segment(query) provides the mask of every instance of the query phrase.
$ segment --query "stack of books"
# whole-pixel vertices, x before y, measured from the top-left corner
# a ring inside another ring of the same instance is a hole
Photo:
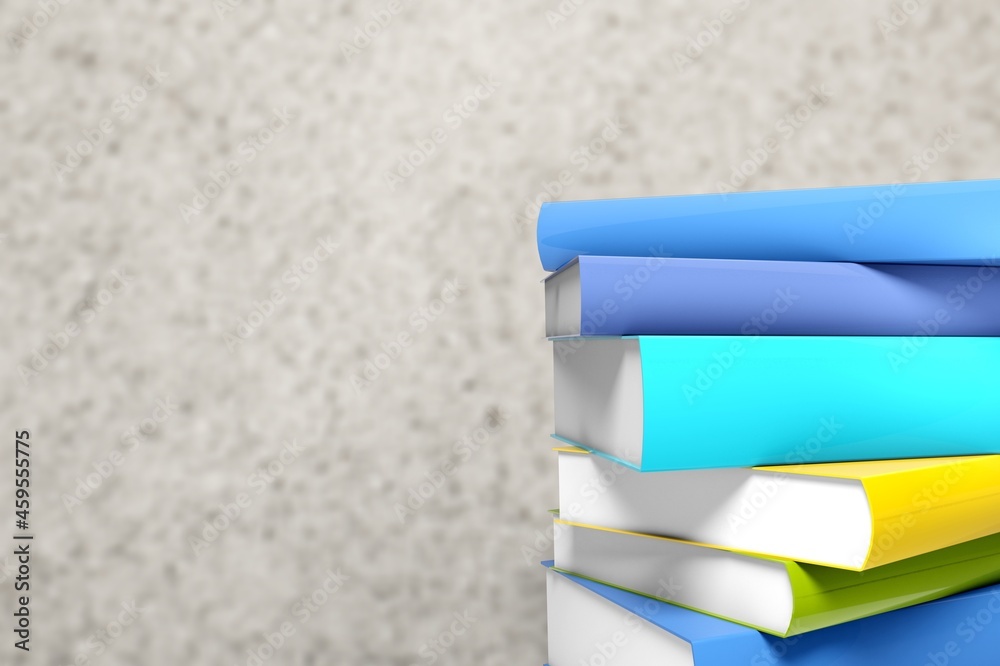
[[[1000,320],[1000,180],[550,203],[541,207],[537,242],[546,278],[546,332],[554,347],[555,416],[560,504],[554,518],[554,562],[546,562],[550,666],[698,665],[995,666],[1000,663]]]

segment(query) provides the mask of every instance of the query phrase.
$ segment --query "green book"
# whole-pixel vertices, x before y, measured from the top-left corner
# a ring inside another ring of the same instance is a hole
[[[787,637],[942,598],[965,591],[1000,582],[1000,533],[864,571],[851,571],[706,546],[679,540],[578,524],[556,519],[554,549],[555,569],[741,624],[778,636]]]

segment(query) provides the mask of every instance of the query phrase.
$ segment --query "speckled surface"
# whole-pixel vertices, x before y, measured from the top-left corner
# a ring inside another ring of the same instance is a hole
[[[780,145],[741,187],[756,189],[995,177],[1000,126],[996,3],[912,4],[916,11],[885,37],[877,22],[891,13],[890,2],[582,3],[564,21],[553,22],[560,3],[403,3],[370,44],[354,53],[342,46],[388,2],[278,3],[167,3],[67,2],[31,38],[10,40],[42,4],[17,0],[0,7],[5,43],[0,62],[0,161],[2,410],[5,433],[29,427],[33,444],[33,638],[29,664],[247,664],[250,649],[275,664],[538,664],[544,659],[544,582],[531,552],[557,498],[548,434],[551,420],[551,359],[543,333],[541,276],[526,202],[564,174],[563,199],[711,191],[770,136]],[[949,125],[960,136],[925,169],[908,162]],[[830,95],[789,133],[777,124],[807,101],[815,85]],[[385,177],[419,144],[435,152],[399,183]],[[209,543],[191,542],[232,502],[241,513]],[[11,445],[4,444],[0,516],[11,510]],[[717,28],[689,63],[677,58],[706,26]],[[1,573],[5,618],[14,601],[9,556]],[[66,152],[96,130],[103,136],[78,162]],[[580,151],[611,122],[620,128],[590,155]],[[9,619],[4,621],[0,663],[13,663]],[[288,634],[274,653],[259,647],[284,624]],[[68,499],[91,474],[92,494],[78,503]],[[403,510],[412,490],[429,496],[418,510]],[[265,470],[292,440],[302,450]],[[136,90],[156,65],[167,77]]]

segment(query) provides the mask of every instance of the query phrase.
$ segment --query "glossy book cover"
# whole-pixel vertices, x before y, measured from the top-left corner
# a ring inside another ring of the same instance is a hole
[[[544,270],[555,271],[579,255],[630,256],[661,256],[695,258],[878,263],[979,265],[1000,259],[1000,180],[915,183],[774,191],[760,191],[542,203],[538,217],[536,242]]]
[[[781,336],[640,336],[621,338],[574,338],[554,340],[555,435],[566,442],[609,455],[645,472],[720,467],[747,467],[795,462],[832,462],[1000,453],[1000,338]]]
[[[863,571],[852,571],[708,546],[667,538],[590,526],[556,519],[557,540],[555,565],[558,570],[736,622],[778,636],[792,636],[945,597],[987,585],[1000,583],[1000,534],[995,534]],[[781,611],[747,612],[748,607],[777,606]],[[668,590],[663,587],[662,581],[672,581]],[[761,618],[760,623],[752,622],[751,617]]]
[[[550,591],[564,584],[581,588],[575,599],[581,604],[600,606],[616,613],[614,624],[564,626],[565,620],[550,607],[549,618],[550,641],[553,635],[569,636],[586,646],[584,653],[595,651],[594,644],[603,637],[621,634],[625,643],[646,637],[648,631],[663,632],[689,648],[691,658],[685,662],[699,666],[890,666],[994,666],[1000,654],[1000,632],[993,626],[1000,614],[1000,585],[993,585],[942,599],[786,638],[776,637],[718,618],[581,578],[549,570]],[[553,647],[550,643],[550,666],[579,666],[575,663],[560,663],[552,659]]]
[[[943,266],[828,262],[581,256],[546,279],[546,336],[663,335],[727,335],[1000,336],[1000,264],[976,266]]]

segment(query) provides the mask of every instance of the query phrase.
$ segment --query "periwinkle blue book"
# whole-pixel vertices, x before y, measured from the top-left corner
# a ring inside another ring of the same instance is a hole
[[[545,279],[546,336],[687,335],[1000,336],[1000,263],[968,266],[676,258],[580,256]]]
[[[549,569],[547,573],[548,605],[549,661],[550,666],[596,666],[607,663],[617,666],[651,666],[655,664],[698,666],[996,666],[1000,661],[1000,585],[991,586],[939,600],[783,639],[691,610]]]
[[[692,258],[914,264],[985,265],[1000,259],[1000,180],[975,181],[899,184],[816,189],[689,195],[608,200],[543,203],[537,225],[538,249],[544,269],[553,272],[580,255],[649,257],[664,256]]]

